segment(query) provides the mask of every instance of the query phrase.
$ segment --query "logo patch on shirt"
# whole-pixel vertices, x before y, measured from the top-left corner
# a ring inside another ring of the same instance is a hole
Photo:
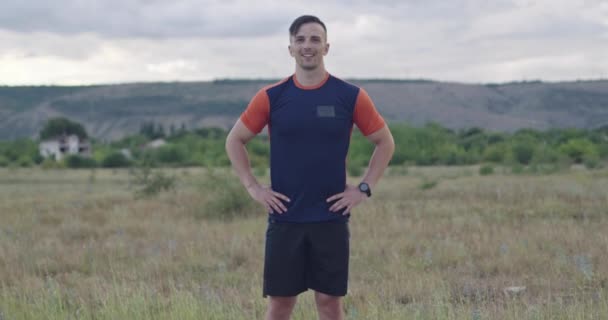
[[[317,107],[317,116],[320,117],[327,118],[331,118],[335,117],[335,107],[332,105],[320,105],[318,106]]]

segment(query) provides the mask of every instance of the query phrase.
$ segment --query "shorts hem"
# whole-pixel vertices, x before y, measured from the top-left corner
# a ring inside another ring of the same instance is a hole
[[[264,291],[263,294],[263,298],[267,298],[267,296],[282,297],[291,297],[296,296],[308,290],[308,288],[304,288],[304,289],[297,290],[292,293],[292,292],[286,293],[288,294],[283,293],[283,292],[279,294],[274,294],[268,291]]]
[[[347,295],[347,290],[345,291],[334,291],[322,289],[314,288],[315,287],[310,287],[309,289],[328,295],[338,297],[343,297]]]

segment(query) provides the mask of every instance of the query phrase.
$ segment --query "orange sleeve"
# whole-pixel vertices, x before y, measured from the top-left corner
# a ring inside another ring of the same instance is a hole
[[[270,103],[268,95],[265,89],[262,89],[253,97],[245,111],[241,114],[240,119],[249,130],[256,134],[260,133],[264,127],[268,124],[269,118]]]
[[[365,137],[377,131],[385,126],[385,122],[381,115],[379,114],[367,92],[361,88],[358,95],[356,100],[353,119],[358,128],[359,128]]]

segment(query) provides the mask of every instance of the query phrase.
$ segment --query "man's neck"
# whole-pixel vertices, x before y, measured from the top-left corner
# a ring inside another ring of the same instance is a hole
[[[310,86],[314,86],[320,83],[325,80],[327,73],[326,68],[320,66],[314,70],[304,70],[296,67],[295,75],[297,80],[301,85],[309,87]]]

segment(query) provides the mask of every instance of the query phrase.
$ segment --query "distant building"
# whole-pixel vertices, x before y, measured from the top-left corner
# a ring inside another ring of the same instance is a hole
[[[156,149],[167,144],[165,140],[163,139],[156,139],[154,140],[149,142],[142,148],[147,149]]]
[[[56,160],[61,160],[66,155],[79,155],[87,157],[91,156],[91,148],[90,143],[86,140],[82,140],[76,135],[64,135],[52,139],[48,139],[40,142],[39,147],[40,155],[44,158],[48,158],[52,157]]]

